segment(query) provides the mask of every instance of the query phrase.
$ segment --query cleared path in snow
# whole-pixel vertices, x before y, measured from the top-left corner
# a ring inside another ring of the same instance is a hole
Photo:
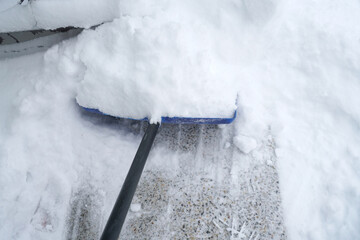
[[[255,150],[248,154],[244,154],[234,145],[233,141],[235,124],[221,127],[213,125],[162,125],[138,188],[121,234],[120,239],[247,239],[251,240],[260,239],[287,239],[284,227],[278,176],[276,168],[275,143],[270,131],[264,135],[264,140]],[[112,206],[104,206],[104,196],[101,189],[94,188],[87,184],[74,190],[67,225],[68,239],[98,239]],[[119,120],[103,117],[94,120],[94,116],[85,114],[85,118],[89,117],[95,124],[104,125],[103,121],[113,124],[117,121],[130,132],[142,135],[145,126],[134,121]],[[115,193],[121,189],[114,189]]]

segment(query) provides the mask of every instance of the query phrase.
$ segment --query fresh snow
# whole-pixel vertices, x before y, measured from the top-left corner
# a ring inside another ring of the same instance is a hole
[[[176,5],[165,11],[154,11],[152,17],[131,16],[122,17],[93,31],[88,31],[80,37],[74,52],[80,54],[73,57],[86,68],[76,99],[81,106],[98,110],[109,115],[137,119],[149,118],[150,122],[160,122],[162,117],[224,118],[232,118],[236,109],[236,90],[232,85],[237,79],[233,69],[237,68],[224,59],[221,55],[235,45],[222,40],[231,37],[231,33],[221,30],[222,26],[215,26],[197,12],[191,14],[187,13],[194,7],[181,8]]]
[[[233,142],[234,140],[234,144],[239,148],[239,150],[246,154],[248,154],[252,151],[257,147],[257,144],[256,139],[247,136],[241,135],[239,134],[238,136],[234,137]]]
[[[45,53],[0,61],[0,86],[2,105],[0,147],[0,222],[0,234],[5,239],[63,239],[64,221],[73,185],[90,184],[89,189],[110,194],[99,201],[108,213],[113,201],[126,172],[140,139],[111,124],[109,128],[93,124],[91,118],[85,118],[75,101],[86,100],[86,91],[93,84],[117,82],[115,91],[128,92],[134,106],[140,100],[137,115],[145,108],[141,94],[160,79],[170,79],[164,84],[165,92],[159,92],[160,86],[156,86],[154,95],[145,95],[157,107],[144,114],[157,120],[160,115],[169,110],[170,102],[161,103],[160,96],[171,97],[177,87],[169,84],[193,84],[192,98],[210,97],[213,92],[226,103],[235,90],[238,96],[238,119],[236,123],[235,138],[245,136],[260,142],[265,132],[271,131],[275,139],[277,162],[286,228],[289,239],[356,239],[360,237],[360,163],[360,96],[360,32],[357,26],[360,21],[360,2],[355,0],[341,2],[326,0],[283,1],[279,0],[209,1],[120,1],[119,19],[93,30],[87,30],[78,37],[55,46]],[[217,103],[209,102],[209,111],[218,112]],[[9,11],[0,14],[0,19],[14,15]],[[3,26],[0,20],[0,31],[9,31],[9,25]],[[157,164],[172,168],[171,162],[165,161]],[[24,21],[23,28],[34,26],[31,22]],[[187,97],[190,92],[179,89],[181,94]],[[175,106],[183,108],[182,102],[174,102]],[[129,79],[133,85],[125,85]],[[162,17],[169,22],[161,22]]]

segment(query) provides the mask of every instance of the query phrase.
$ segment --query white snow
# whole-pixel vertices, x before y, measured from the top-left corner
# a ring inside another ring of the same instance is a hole
[[[130,206],[130,210],[133,212],[139,212],[141,209],[141,204],[137,203],[132,204]]]
[[[13,7],[2,12],[0,12],[0,32],[7,32],[18,31],[36,29],[36,20],[32,13],[32,11],[29,4],[25,6],[19,5],[17,5]]]
[[[3,1],[0,2],[0,32],[8,32],[37,29],[53,29],[71,26],[88,28],[112,20],[119,15],[119,0],[53,0],[32,0],[25,4],[19,5],[14,4],[15,0],[11,1],[8,0],[3,3]],[[8,9],[7,9],[11,4],[16,5]],[[1,6],[3,6],[4,11],[1,12]]]
[[[164,101],[166,112],[162,107],[161,95],[166,99],[184,94],[184,98],[174,102],[176,108],[184,108],[182,100],[191,100],[213,91],[223,98],[226,108],[233,89],[238,93],[239,110],[236,137],[243,134],[259,140],[268,129],[275,135],[277,160],[286,226],[290,239],[358,239],[360,235],[360,147],[360,31],[358,27],[360,20],[360,2],[356,0],[343,1],[320,0],[286,1],[277,0],[152,1],[121,1],[119,14],[120,18],[95,30],[88,30],[75,39],[51,48],[45,55],[39,54],[0,62],[0,84],[1,97],[5,99],[1,120],[2,130],[0,138],[0,193],[0,222],[0,234],[5,239],[61,239],[65,215],[72,186],[83,182],[84,172],[88,172],[94,184],[105,186],[111,196],[105,206],[110,206],[117,195],[110,190],[118,188],[123,179],[139,139],[131,135],[94,125],[88,119],[84,119],[75,103],[75,97],[88,103],[86,91],[99,81],[112,84],[119,93],[128,93],[127,97],[141,100],[134,116],[144,109],[150,109],[144,114],[156,120],[164,112],[173,113],[168,101]],[[38,204],[48,215],[52,231],[40,233],[29,223]],[[157,83],[154,97],[143,93]],[[158,79],[171,79],[163,85],[161,90]],[[209,111],[219,111],[210,107],[220,104],[200,102],[209,105]],[[116,109],[116,114],[134,109]],[[7,26],[1,25],[0,30],[7,31]],[[119,103],[100,101],[105,105]],[[134,95],[134,86],[141,90]],[[170,88],[174,84],[185,88]],[[192,84],[190,91],[185,84]],[[23,90],[15,94],[23,86]]]
[[[62,74],[61,65],[52,61],[51,56],[58,47],[54,47],[45,56],[41,53],[19,58],[0,61],[0,72],[2,84],[7,87],[1,89],[1,98],[6,99],[0,121],[1,128],[0,149],[0,191],[7,194],[0,194],[0,232],[3,239],[59,239],[66,238],[65,229],[71,193],[77,190],[78,186],[94,185],[91,190],[96,191],[104,186],[112,190],[106,193],[105,206],[110,210],[120,188],[140,140],[132,135],[122,133],[122,129],[114,128],[95,128],[91,120],[82,117],[75,102],[75,91],[77,84],[76,78],[68,78]]]
[[[221,57],[222,51],[233,46],[223,40],[230,37],[228,32],[221,30],[221,26],[217,26],[197,12],[190,14],[193,4],[184,4],[184,9],[173,6],[161,11],[152,10],[151,16],[141,17],[136,14],[123,17],[101,27],[94,31],[88,31],[80,37],[75,50],[80,55],[75,57],[85,65],[85,74],[76,99],[80,105],[89,108],[97,109],[106,114],[136,119],[149,118],[151,122],[160,122],[162,116],[166,117],[227,118],[233,117],[236,106],[236,91],[231,84],[237,80],[231,69],[236,67]]]
[[[239,135],[235,137],[234,136],[233,142],[234,140],[234,143],[238,148],[241,151],[246,154],[247,154],[254,150],[257,146],[257,142],[254,138],[243,135]]]
[[[5,11],[11,8],[17,4],[18,4],[18,2],[13,0],[2,0],[0,3],[0,13]]]

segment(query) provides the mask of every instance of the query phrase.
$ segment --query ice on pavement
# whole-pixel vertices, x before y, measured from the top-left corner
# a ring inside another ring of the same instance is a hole
[[[188,68],[205,78],[192,78],[196,96],[202,93],[197,84],[209,83],[210,90],[213,77],[223,74],[225,78],[216,78],[215,86],[220,88],[217,79],[224,79],[224,86],[230,85],[238,94],[239,115],[233,137],[247,136],[260,143],[264,133],[270,131],[276,143],[276,165],[279,175],[286,229],[290,239],[357,239],[360,235],[360,185],[359,166],[360,120],[359,96],[360,88],[360,33],[357,26],[360,21],[360,2],[355,0],[340,2],[326,0],[282,1],[278,0],[210,1],[144,1],[120,1],[120,18],[95,30],[87,30],[77,38],[57,45],[44,54],[1,60],[0,65],[1,86],[15,85],[0,90],[6,101],[1,120],[2,127],[0,151],[0,185],[1,191],[0,200],[0,234],[7,239],[61,239],[65,226],[66,213],[73,186],[90,182],[99,187],[87,186],[99,192],[94,202],[99,206],[111,206],[121,183],[125,175],[140,137],[122,130],[118,125],[102,123],[94,124],[91,116],[85,119],[74,102],[78,93],[84,92],[89,84],[100,77],[127,76],[131,70],[138,69],[132,77],[142,79],[141,75],[153,65],[166,66],[167,58],[153,56],[166,48],[185,51],[170,59],[174,63],[186,63],[180,56],[189,56]],[[190,19],[184,31],[176,20],[184,9],[188,9]],[[153,72],[154,76],[165,77],[175,76],[173,67],[169,64],[165,71]],[[157,20],[168,12],[173,14],[174,21],[165,26]],[[261,158],[255,150],[244,156],[254,160]],[[170,155],[168,162],[161,162],[167,170],[173,168]],[[39,218],[43,221],[44,232],[37,231]],[[174,42],[162,37],[169,32],[173,33]],[[202,49],[211,49],[196,56],[192,54]],[[127,66],[125,56],[134,58]],[[154,153],[163,154],[170,153],[163,150]],[[143,42],[147,33],[149,41]],[[213,76],[208,66],[215,71]],[[124,61],[122,65],[113,61]],[[187,31],[190,36],[182,36]],[[192,35],[201,38],[191,39]],[[124,55],[115,54],[124,51]],[[21,88],[17,95],[13,93]],[[244,163],[240,159],[236,164]]]

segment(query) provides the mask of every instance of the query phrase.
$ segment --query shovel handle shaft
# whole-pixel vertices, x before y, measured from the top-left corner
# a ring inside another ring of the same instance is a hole
[[[138,149],[128,173],[126,178],[124,182],[119,195],[116,201],[109,218],[101,236],[100,240],[117,240],[119,236],[129,208],[137,187],[140,178],[153,143],[158,129],[160,124],[149,124]]]

